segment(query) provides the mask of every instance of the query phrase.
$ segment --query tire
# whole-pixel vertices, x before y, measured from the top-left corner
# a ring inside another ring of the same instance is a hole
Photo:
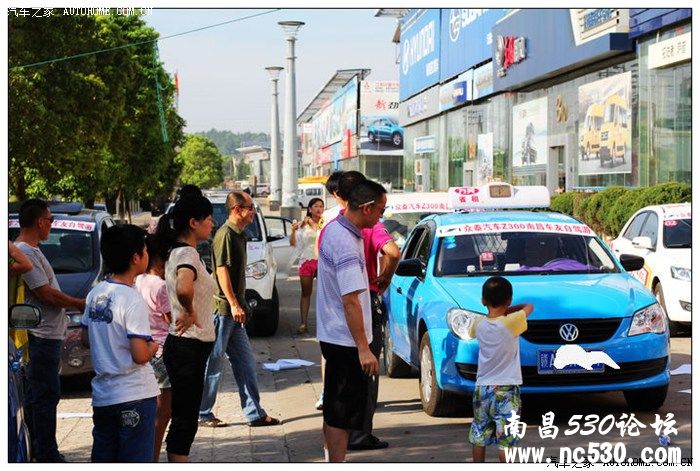
[[[368,134],[368,138],[371,143],[375,143],[376,141],[376,137],[374,133],[373,132],[369,132]]]
[[[679,329],[679,324],[676,322],[670,320],[667,313],[663,291],[660,281],[653,286],[653,293],[659,303],[663,309],[668,323],[670,336],[677,336]]]
[[[393,346],[390,334],[388,320],[384,324],[384,342],[383,349],[384,353],[383,358],[384,368],[387,376],[391,378],[401,378],[410,376],[411,372],[411,367],[400,357],[393,352]]]
[[[253,315],[253,319],[249,324],[249,334],[252,335],[265,337],[275,335],[279,322],[279,298],[276,286],[274,285],[271,300],[265,301],[261,307],[256,309]]]
[[[420,363],[419,386],[421,401],[423,409],[428,415],[436,417],[443,417],[459,415],[466,413],[466,409],[470,401],[466,397],[443,390],[437,385],[432,350],[430,344],[429,335],[427,331],[423,336],[420,345],[419,353]]]
[[[629,408],[634,411],[656,411],[662,406],[666,398],[668,389],[668,384],[660,387],[624,391],[624,396]]]
[[[395,147],[401,147],[403,144],[403,136],[398,132],[394,132],[392,135],[392,142]]]

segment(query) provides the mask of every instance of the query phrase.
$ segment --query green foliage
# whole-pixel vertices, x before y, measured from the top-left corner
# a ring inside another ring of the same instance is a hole
[[[606,217],[609,213],[614,203],[625,194],[629,191],[627,188],[619,186],[612,186],[591,196],[590,201],[586,208],[584,219],[591,228],[596,232],[600,234],[613,235],[612,230],[606,223]]]
[[[592,194],[588,193],[576,192],[573,198],[573,216],[577,219],[583,221],[585,218],[585,213],[587,209],[588,202]]]
[[[180,179],[183,184],[194,184],[204,189],[220,187],[223,182],[223,174],[222,167],[223,157],[214,143],[210,140],[204,137],[197,135],[187,135],[184,146],[176,158],[176,161],[182,166],[182,171],[180,175]]]
[[[668,183],[660,184],[653,187],[646,188],[640,197],[638,203],[640,208],[646,206],[664,204],[681,203],[690,202],[692,197],[691,187],[688,183],[676,182],[670,182]]]
[[[59,11],[50,17],[40,18],[9,16],[9,118],[8,129],[9,151],[9,192],[21,199],[31,196],[49,197],[58,194],[66,198],[92,201],[99,195],[110,201],[118,195],[134,199],[147,198],[170,192],[179,174],[179,168],[175,162],[175,149],[182,144],[184,122],[174,110],[174,89],[171,79],[157,60],[151,43],[25,69],[12,69],[21,65],[139,42],[155,40],[159,35],[138,16],[61,16]],[[156,80],[157,74],[170,142],[163,142],[155,88]]]
[[[606,227],[610,228],[611,234],[615,236],[619,233],[626,222],[641,206],[638,206],[638,201],[645,188],[636,188],[631,189],[615,201],[605,219],[605,223]]]
[[[575,193],[571,192],[565,192],[551,197],[550,210],[564,213],[573,216],[573,202]]]

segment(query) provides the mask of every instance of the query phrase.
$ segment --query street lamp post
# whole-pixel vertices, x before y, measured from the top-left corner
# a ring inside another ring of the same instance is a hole
[[[271,125],[271,152],[270,157],[271,167],[270,190],[270,210],[275,211],[279,210],[281,199],[281,168],[279,142],[279,124],[278,101],[278,82],[280,73],[283,69],[283,67],[276,66],[266,67],[271,79],[272,90]]]
[[[288,47],[286,88],[285,93],[285,116],[284,139],[282,206],[280,212],[281,216],[294,219],[300,217],[300,211],[298,207],[297,190],[297,175],[296,170],[297,164],[296,104],[295,63],[295,42],[298,31],[305,23],[297,21],[282,21],[278,23],[285,34]]]

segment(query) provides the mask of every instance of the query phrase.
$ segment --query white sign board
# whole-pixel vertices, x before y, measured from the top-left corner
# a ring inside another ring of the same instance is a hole
[[[653,69],[662,67],[679,62],[691,60],[691,33],[689,32],[651,45],[650,44],[648,52],[648,69]]]

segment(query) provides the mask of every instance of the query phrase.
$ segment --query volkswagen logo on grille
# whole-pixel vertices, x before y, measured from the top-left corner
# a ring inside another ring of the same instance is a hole
[[[572,324],[568,323],[561,326],[559,330],[560,335],[563,340],[571,342],[577,339],[579,335],[579,331],[577,327]]]

